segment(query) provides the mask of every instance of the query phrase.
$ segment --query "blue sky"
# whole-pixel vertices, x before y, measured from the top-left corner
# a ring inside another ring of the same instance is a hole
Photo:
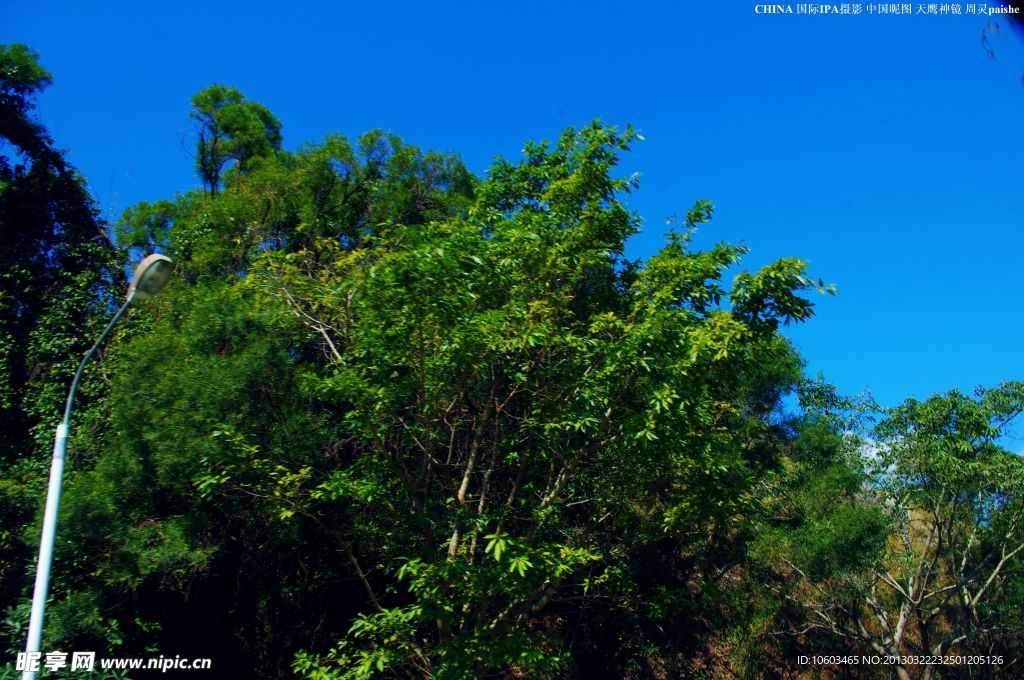
[[[979,41],[989,19],[976,16],[758,16],[752,2],[511,3],[221,2],[142,3],[40,0],[0,5],[0,42],[26,42],[40,53],[55,82],[40,100],[40,117],[85,176],[107,217],[138,201],[164,198],[197,185],[190,156],[189,98],[214,81],[236,86],[282,119],[287,149],[336,131],[351,136],[379,126],[423,147],[454,151],[481,174],[494,156],[516,157],[526,139],[552,139],[562,128],[598,117],[615,125],[636,125],[647,139],[622,161],[623,174],[641,172],[641,187],[629,204],[646,219],[628,254],[648,256],[663,242],[666,215],[683,212],[699,197],[716,203],[716,220],[701,231],[701,242],[745,241],[750,268],[785,255],[811,260],[814,274],[840,287],[839,297],[821,298],[816,319],[789,332],[814,372],[822,371],[846,393],[868,389],[885,404],[938,391],[1024,378],[1022,163],[1024,159],[1024,37],[1006,28],[992,40],[997,59],[987,57]]]

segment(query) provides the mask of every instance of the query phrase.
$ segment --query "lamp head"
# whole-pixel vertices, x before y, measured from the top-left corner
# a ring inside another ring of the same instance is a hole
[[[137,267],[128,290],[128,297],[132,298],[134,291],[134,300],[144,300],[156,294],[165,286],[171,275],[173,268],[173,263],[171,259],[161,254],[151,254],[142,260]]]

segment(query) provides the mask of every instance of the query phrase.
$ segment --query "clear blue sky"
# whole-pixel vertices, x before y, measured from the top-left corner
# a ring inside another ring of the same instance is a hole
[[[816,319],[790,333],[814,371],[822,371],[846,393],[869,388],[883,403],[1024,376],[1024,266],[1024,181],[1024,38],[1006,29],[993,42],[998,59],[988,59],[979,41],[988,19],[975,16],[757,16],[752,2],[594,2],[553,3],[207,2],[145,3],[35,0],[0,4],[0,42],[26,42],[40,53],[55,82],[41,99],[40,117],[85,176],[108,218],[137,201],[160,199],[197,185],[190,156],[189,96],[213,82],[224,82],[267,106],[282,120],[288,149],[335,131],[352,136],[378,126],[414,144],[460,153],[473,171],[484,172],[494,155],[517,156],[525,139],[552,139],[561,128],[597,117],[617,125],[634,124],[647,138],[622,162],[623,173],[641,172],[641,189],[629,202],[645,219],[644,230],[629,246],[632,257],[648,256],[662,243],[665,215],[682,212],[700,197],[716,203],[718,218],[701,233],[703,241],[743,241],[751,247],[750,267],[784,255],[811,260],[814,274],[840,286],[841,296],[821,299]]]

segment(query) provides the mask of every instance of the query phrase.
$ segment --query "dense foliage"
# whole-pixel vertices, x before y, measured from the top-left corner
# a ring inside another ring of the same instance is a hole
[[[779,330],[813,316],[812,296],[835,291],[809,278],[805,262],[785,258],[752,273],[738,270],[745,247],[723,243],[702,251],[693,237],[714,215],[710,202],[698,201],[653,257],[635,262],[623,253],[641,221],[623,202],[638,181],[619,175],[618,162],[639,135],[596,122],[563,132],[553,143],[528,143],[519,161],[497,160],[485,177],[475,177],[451,154],[423,151],[381,131],[283,150],[280,120],[235,89],[216,84],[192,98],[200,189],[126,210],[110,245],[79,182],[55,152],[38,156],[9,126],[0,131],[18,150],[1,165],[0,222],[25,226],[3,255],[4,323],[3,592],[8,599],[6,647],[20,647],[48,450],[45,443],[71,366],[106,315],[125,268],[153,249],[175,258],[177,275],[167,290],[132,311],[91,369],[74,430],[45,646],[205,657],[237,677],[794,677],[803,653],[979,653],[1003,655],[1002,669],[1021,661],[1023,465],[998,442],[1024,404],[1024,386],[1011,382],[971,397],[955,392],[891,409],[841,397],[820,380],[804,377],[801,360]],[[30,114],[33,95],[50,79],[30,51],[17,45],[0,52],[4,116],[31,131],[43,150],[53,146]],[[901,677],[931,677],[937,668],[900,666]]]
[[[52,76],[39,65],[36,54],[23,45],[0,46],[0,235],[0,385],[0,531],[0,610],[7,610],[7,624],[11,638],[19,636],[21,618],[12,606],[30,578],[28,564],[33,551],[31,531],[27,531],[45,490],[48,455],[70,379],[109,305],[108,289],[117,272],[118,256],[97,218],[97,212],[81,181],[41,125],[33,119],[34,97],[49,84]],[[84,405],[103,388],[92,373],[82,383]],[[75,424],[86,429],[96,424],[81,417]]]

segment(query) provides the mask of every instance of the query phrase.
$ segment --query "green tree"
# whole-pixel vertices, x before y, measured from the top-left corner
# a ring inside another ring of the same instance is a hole
[[[64,360],[61,352],[83,344],[74,324],[84,324],[110,269],[112,248],[79,177],[53,145],[45,129],[33,119],[34,96],[50,83],[50,75],[37,63],[38,55],[24,45],[0,46],[0,141],[9,151],[0,156],[0,228],[6,236],[0,244],[0,258],[5,264],[0,278],[0,386],[2,454],[7,460],[26,444],[29,431],[38,420],[40,411],[31,400],[38,395],[29,388],[29,382],[40,388],[53,363]],[[42,332],[44,325],[66,323],[68,328],[51,327]],[[54,405],[49,399],[43,408]]]
[[[192,100],[193,109],[190,115],[197,127],[197,148],[196,165],[201,178],[213,197],[220,187],[225,166],[230,162],[234,163],[234,170],[240,175],[245,174],[255,159],[273,154],[281,145],[280,122],[262,105],[248,100],[237,89],[216,84],[195,95]]]
[[[743,569],[765,476],[780,468],[797,430],[779,419],[784,396],[801,381],[801,362],[778,329],[813,315],[806,292],[831,290],[807,277],[805,263],[789,258],[723,283],[746,249],[725,242],[702,252],[692,244],[697,228],[712,218],[712,204],[699,200],[656,255],[641,263],[623,255],[640,221],[623,203],[637,179],[615,176],[620,156],[637,137],[597,123],[563,133],[554,144],[528,144],[521,162],[499,161],[479,180],[453,155],[423,151],[377,130],[351,142],[338,134],[289,152],[280,148],[280,126],[269,111],[230,88],[214,86],[195,97],[193,116],[200,133],[197,163],[204,188],[127,210],[117,228],[131,258],[156,248],[174,257],[179,273],[166,291],[125,323],[109,345],[102,366],[107,396],[73,442],[79,458],[62,507],[62,535],[47,639],[82,648],[182,651],[251,670],[259,677],[405,675],[662,675],[695,672],[687,660],[705,654],[729,621],[727,576]]]
[[[1018,618],[1004,616],[1021,608],[1020,583],[1024,558],[1024,460],[998,445],[1011,421],[1024,410],[1024,384],[1010,382],[991,389],[978,389],[973,397],[955,391],[920,402],[913,400],[887,412],[867,440],[848,442],[845,458],[803,467],[803,473],[790,474],[772,489],[770,514],[753,552],[762,564],[774,570],[786,600],[802,609],[807,616],[792,628],[805,635],[817,631],[829,639],[884,656],[1003,655],[1003,669],[1021,663],[1021,629]],[[896,664],[893,668],[900,678],[933,678],[941,666]]]
[[[799,291],[824,287],[807,279],[803,262],[786,259],[739,277],[730,291],[719,285],[725,269],[737,262],[744,248],[723,244],[703,253],[688,247],[695,227],[710,217],[711,205],[701,201],[662,251],[644,264],[624,259],[625,240],[637,230],[637,219],[620,200],[636,183],[610,174],[636,134],[596,124],[565,132],[554,145],[528,144],[522,163],[497,162],[464,215],[420,225],[392,224],[351,247],[323,241],[315,251],[266,255],[247,283],[290,308],[320,342],[331,361],[312,388],[336,406],[346,445],[336,466],[292,471],[306,479],[285,492],[274,479],[250,480],[250,492],[282,499],[281,517],[305,515],[331,526],[350,526],[351,533],[338,535],[364,588],[367,611],[356,619],[347,638],[321,661],[301,654],[295,667],[314,676],[365,677],[381,672],[473,678],[495,670],[547,673],[573,668],[572,643],[559,621],[579,619],[590,605],[627,611],[643,605],[646,620],[668,616],[684,597],[680,583],[648,594],[631,574],[639,554],[668,536],[678,543],[668,559],[682,559],[680,544],[701,552],[693,533],[719,534],[740,511],[763,459],[751,432],[763,426],[763,387],[791,384],[799,365],[777,333],[779,325],[808,318],[813,308]]]
[[[306,518],[281,519],[280,500],[248,485],[249,478],[272,479],[286,490],[304,481],[304,467],[330,466],[341,438],[333,409],[306,384],[327,360],[291,310],[246,286],[260,252],[292,253],[327,238],[351,244],[398,220],[410,225],[454,214],[472,195],[474,180],[453,155],[421,151],[391,135],[373,131],[352,142],[336,134],[293,153],[279,150],[247,165],[244,173],[224,172],[215,195],[205,189],[128,209],[118,226],[118,239],[135,257],[156,247],[176,259],[177,275],[165,292],[146,304],[146,313],[127,319],[109,345],[104,370],[110,381],[101,427],[80,434],[75,446],[97,454],[66,487],[60,529],[69,542],[58,548],[57,567],[63,578],[56,584],[46,639],[140,654],[153,649],[187,650],[198,656],[213,656],[217,665],[235,664],[263,677],[288,677],[294,651],[328,633],[334,637],[357,612],[346,560],[339,567],[337,534]]]
[[[45,488],[47,464],[53,433],[72,373],[110,302],[110,285],[117,272],[117,256],[81,179],[54,145],[44,127],[34,119],[35,97],[52,81],[49,73],[38,63],[38,55],[23,44],[0,47],[0,234],[0,350],[0,597],[5,607],[19,598],[30,585],[29,568],[34,537],[27,529]],[[102,387],[91,371],[82,384],[82,403],[86,406]],[[21,620],[9,612],[9,621]]]

